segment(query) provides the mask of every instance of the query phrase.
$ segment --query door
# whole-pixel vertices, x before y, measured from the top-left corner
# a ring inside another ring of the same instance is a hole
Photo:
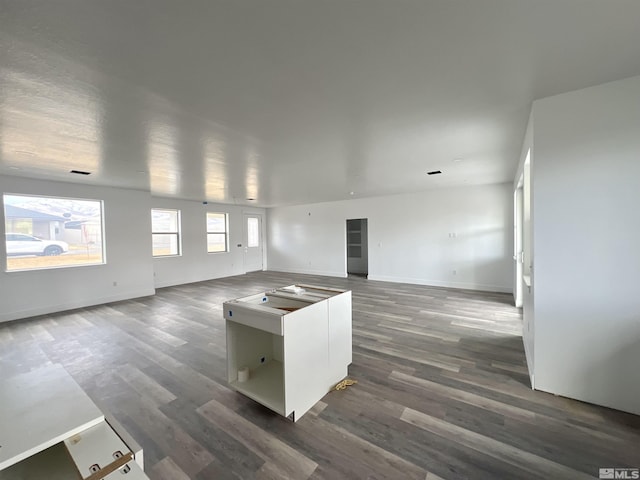
[[[524,258],[523,243],[523,224],[524,216],[523,193],[522,180],[514,193],[514,248],[515,276],[515,306],[519,308],[523,306],[523,262]]]
[[[262,215],[258,214],[248,214],[244,213],[244,272],[260,271],[263,270],[263,250],[262,227]]]
[[[347,274],[367,277],[368,273],[368,219],[351,219],[346,221],[346,243],[347,265]]]

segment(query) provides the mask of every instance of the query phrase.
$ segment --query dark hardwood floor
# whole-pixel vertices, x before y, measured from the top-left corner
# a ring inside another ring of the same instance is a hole
[[[162,289],[154,296],[39,317],[0,325],[1,376],[28,371],[51,362],[62,364],[98,405],[112,413],[144,448],[146,473],[154,480],[209,479],[442,479],[563,479],[598,478],[599,467],[640,467],[640,417],[530,390],[521,336],[521,316],[509,295],[377,282],[356,277],[345,279],[267,272],[258,273]],[[295,424],[226,387],[225,329],[221,306],[225,300],[296,282],[345,288],[353,290],[353,363],[348,371],[358,384],[329,394]]]

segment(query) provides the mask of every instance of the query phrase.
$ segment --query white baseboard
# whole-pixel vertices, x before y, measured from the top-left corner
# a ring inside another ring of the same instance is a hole
[[[15,320],[64,311],[104,304],[141,297],[155,295],[155,288],[150,288],[137,291],[133,291],[125,292],[120,294],[88,299],[84,299],[72,302],[57,304],[25,309],[11,312],[6,312],[0,313],[0,323]]]

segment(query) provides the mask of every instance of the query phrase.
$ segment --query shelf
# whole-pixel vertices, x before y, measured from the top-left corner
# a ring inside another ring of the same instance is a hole
[[[249,380],[245,382],[234,381],[229,384],[239,392],[273,410],[281,415],[285,415],[284,394],[284,372],[283,365],[280,361],[272,360],[265,364],[251,371]]]

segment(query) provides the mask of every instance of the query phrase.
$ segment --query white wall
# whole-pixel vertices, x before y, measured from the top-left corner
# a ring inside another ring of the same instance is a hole
[[[439,189],[418,193],[268,209],[269,268],[273,270],[339,276],[346,276],[346,218],[368,218],[369,279],[506,292],[512,292],[513,193],[511,184]],[[450,238],[449,233],[456,233],[456,238]]]
[[[4,260],[0,275],[0,322],[9,320],[141,296],[154,294],[150,231],[150,193],[132,190],[106,188],[19,178],[0,175],[0,193],[11,193],[95,199],[104,201],[105,244],[107,263],[103,265],[74,267],[30,271],[6,272]],[[4,238],[4,218],[0,218],[0,232]],[[4,258],[4,242],[0,242],[0,257]],[[5,215],[1,208],[0,217]]]
[[[205,280],[244,273],[243,212],[265,214],[264,209],[212,204],[204,205],[198,202],[152,197],[149,192],[46,181],[0,175],[0,193],[26,194],[103,200],[106,259],[106,264],[100,265],[14,272],[0,271],[0,322],[126,299],[155,294],[155,288]],[[151,246],[151,221],[150,208],[181,209],[182,255],[178,257],[153,258]],[[229,213],[230,251],[225,253],[207,254],[206,249],[206,230],[205,215],[207,211]],[[3,209],[0,209],[0,235],[4,232]],[[0,257],[4,258],[4,243],[0,243]],[[263,240],[267,237],[263,222]]]
[[[640,76],[536,101],[533,108],[535,157],[532,166],[534,216],[533,220],[535,292],[535,382],[538,389],[634,413],[640,414],[640,96]]]
[[[250,208],[230,205],[209,204],[205,205],[201,202],[179,200],[164,198],[152,197],[151,202],[152,208],[162,208],[177,209],[181,211],[182,255],[174,257],[157,257],[152,260],[155,273],[155,287],[162,287],[236,275],[245,273],[244,266],[244,246],[246,242],[243,236],[243,213],[257,213],[265,216],[265,209]],[[206,233],[206,212],[229,213],[229,252],[213,253],[207,253]],[[263,230],[263,241],[266,236]]]

